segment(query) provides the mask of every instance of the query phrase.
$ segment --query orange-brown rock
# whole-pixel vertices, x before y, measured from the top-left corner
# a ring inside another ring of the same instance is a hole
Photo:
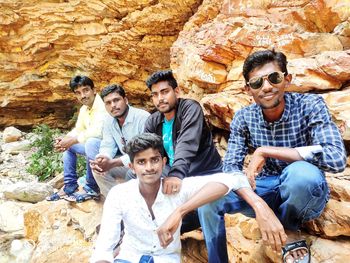
[[[92,0],[88,1],[50,1],[37,0],[33,1],[3,1],[0,5],[1,10],[0,17],[0,93],[0,128],[12,125],[21,126],[30,126],[44,122],[54,126],[65,127],[74,110],[74,97],[68,87],[69,78],[77,74],[87,74],[94,80],[98,90],[110,83],[118,82],[124,85],[132,103],[141,106],[150,106],[149,96],[145,96],[146,90],[144,81],[150,73],[156,70],[169,67],[170,48],[184,24],[196,10],[201,0],[176,1],[164,0],[156,1],[152,0],[124,1],[115,0],[101,1]]]
[[[299,91],[339,89],[350,79],[349,72],[349,50],[350,45],[349,22],[350,5],[348,2],[319,0],[313,1],[275,1],[271,0],[255,1],[218,0],[214,1],[205,0],[197,12],[187,23],[172,47],[171,60],[171,66],[184,90],[190,91],[196,87],[203,94],[226,89],[242,90],[243,84],[241,72],[243,60],[252,52],[261,49],[274,48],[285,53],[290,61],[290,71],[296,75],[290,89]]]
[[[37,244],[30,262],[87,262],[91,254],[93,246],[93,242],[95,235],[95,228],[100,222],[102,206],[94,201],[88,201],[84,203],[71,206],[68,202],[64,200],[53,203],[45,201],[34,205],[24,214],[25,234],[26,238],[32,240]]]

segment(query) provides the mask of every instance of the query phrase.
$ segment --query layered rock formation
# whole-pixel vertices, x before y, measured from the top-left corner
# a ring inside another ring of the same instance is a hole
[[[132,103],[147,108],[151,107],[144,82],[150,73],[158,69],[171,67],[184,91],[184,95],[201,101],[209,122],[221,131],[214,136],[222,154],[226,151],[229,125],[236,111],[253,102],[244,92],[244,81],[241,73],[243,60],[253,51],[274,47],[287,55],[289,62],[288,69],[294,78],[288,90],[292,91],[321,93],[324,98],[349,147],[350,137],[350,2],[338,0],[308,0],[286,1],[264,0],[206,0],[202,1],[188,0],[181,1],[159,0],[123,1],[113,0],[29,1],[1,1],[0,26],[0,97],[0,126],[30,126],[43,122],[63,128],[74,111],[74,99],[67,86],[69,79],[76,74],[88,74],[95,82],[98,90],[108,83],[120,82],[125,86]],[[53,205],[44,201],[33,206],[25,214],[24,221],[27,239],[36,242],[32,262],[78,262],[87,261],[90,254],[102,206],[92,201],[74,207],[61,201]],[[311,247],[313,262],[346,262],[350,252],[349,170],[342,174],[326,176],[331,189],[331,198],[324,212],[319,219],[309,222],[305,227],[308,233],[303,233]],[[229,253],[232,262],[279,262],[277,255],[263,245],[255,220],[238,215],[226,217]],[[183,239],[183,262],[208,262],[201,233],[192,233]],[[16,230],[11,238],[23,237],[22,221],[18,219],[23,209],[14,210],[12,203],[1,207],[12,210],[17,223],[13,226],[9,220],[1,221],[1,229]],[[6,148],[4,152],[10,154],[21,150],[12,151]],[[5,171],[9,177],[11,168]]]
[[[150,0],[120,1],[116,0],[92,1],[75,0],[69,1],[45,1],[41,0],[27,1],[1,1],[0,6],[1,10],[0,17],[0,128],[12,125],[30,127],[41,122],[65,128],[74,111],[74,97],[68,87],[69,78],[77,74],[87,74],[94,80],[98,90],[110,83],[121,83],[126,89],[131,102],[140,106],[147,106],[150,97],[143,95],[147,92],[144,81],[150,73],[158,69],[169,67],[169,51],[183,25],[196,10],[201,1],[197,0],[162,0],[158,1]]]
[[[216,1],[204,1],[197,12],[185,25],[183,30],[172,47],[171,58],[171,65],[181,86],[190,97],[194,97],[202,102],[209,120],[213,125],[222,129],[227,129],[234,114],[238,109],[251,103],[250,98],[243,93],[244,82],[242,74],[242,65],[245,58],[251,53],[261,49],[274,48],[285,53],[289,59],[288,70],[294,76],[288,91],[327,93],[331,92],[330,96],[325,94],[327,104],[331,110],[333,116],[343,130],[345,139],[349,140],[350,121],[346,102],[350,100],[348,92],[343,89],[350,84],[350,3],[346,1],[330,1],[324,0],[306,1],[276,1],[270,0],[254,1],[218,0]],[[344,91],[333,94],[333,90]]]

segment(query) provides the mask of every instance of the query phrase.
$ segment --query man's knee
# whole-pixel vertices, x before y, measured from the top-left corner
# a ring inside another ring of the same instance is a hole
[[[321,184],[325,181],[324,175],[319,168],[314,165],[304,161],[297,161],[287,166],[282,173],[281,177],[282,185],[291,191],[296,191],[300,192],[304,188],[311,189]]]
[[[102,139],[94,138],[88,138],[85,142],[84,147],[85,145],[85,150],[86,156],[90,159],[95,159],[95,156],[98,154],[100,146],[101,140]]]

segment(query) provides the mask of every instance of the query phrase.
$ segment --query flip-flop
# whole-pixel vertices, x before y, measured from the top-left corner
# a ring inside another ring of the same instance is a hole
[[[307,251],[307,254],[301,259],[296,260],[293,262],[304,263],[310,263],[311,257],[309,248],[307,245],[306,240],[300,240],[298,241],[292,242],[285,245],[282,249],[282,258],[284,263],[286,263],[286,257],[292,253],[293,252],[297,250],[303,249]]]
[[[66,200],[70,202],[72,202],[81,203],[91,199],[98,200],[100,199],[100,194],[96,192],[89,187],[85,185],[83,188],[85,192],[86,193],[81,193],[75,192],[63,198]]]
[[[65,200],[71,202],[81,203],[91,199],[98,200],[99,200],[100,196],[92,195],[88,193],[77,193],[77,192],[70,195],[64,197]]]
[[[64,198],[66,195],[67,194],[61,195],[59,195],[57,191],[56,193],[52,194],[52,195],[45,198],[47,202],[48,201],[57,201]]]

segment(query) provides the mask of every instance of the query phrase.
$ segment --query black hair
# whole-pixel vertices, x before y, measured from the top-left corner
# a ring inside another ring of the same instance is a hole
[[[287,67],[287,59],[285,55],[281,52],[277,52],[273,49],[274,50],[264,50],[255,52],[249,55],[244,62],[243,67],[243,75],[245,79],[245,80],[247,84],[249,80],[249,73],[255,69],[256,68],[261,67],[266,64],[272,62],[276,62],[282,72],[284,72],[285,76],[289,75],[288,74]]]
[[[125,91],[121,85],[116,84],[112,84],[107,86],[102,90],[100,95],[103,100],[105,96],[109,95],[109,94],[114,92],[118,93],[121,97],[125,98]]]
[[[146,80],[146,84],[149,89],[151,90],[152,85],[162,81],[167,81],[170,86],[174,89],[178,86],[176,79],[175,79],[171,70],[161,70],[163,71],[158,71],[154,73]]]
[[[77,75],[71,79],[69,83],[70,89],[74,92],[79,87],[84,86],[88,86],[92,89],[94,88],[94,84],[92,80],[88,77],[87,76],[83,76]]]
[[[133,162],[136,155],[140,152],[148,149],[151,148],[155,150],[158,150],[162,158],[164,157],[164,151],[162,138],[158,135],[151,133],[143,133],[133,137],[127,144],[124,148],[124,152],[128,154],[131,161],[132,162]]]

